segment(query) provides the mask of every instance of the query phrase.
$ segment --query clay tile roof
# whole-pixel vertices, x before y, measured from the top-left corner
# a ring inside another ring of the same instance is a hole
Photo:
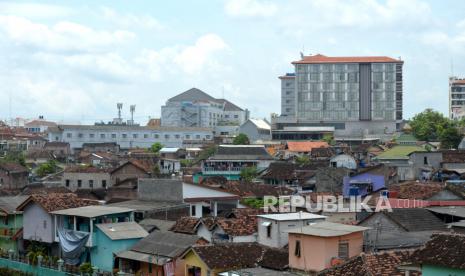
[[[397,185],[393,185],[389,187],[389,191],[397,193],[397,198],[404,199],[424,199],[422,200],[428,199],[444,189],[444,185],[440,183],[418,183],[413,181],[411,182],[405,182],[401,184]]]
[[[197,246],[191,247],[195,252],[210,269],[216,269],[220,270],[248,268],[256,267],[264,252],[264,248],[256,243],[223,243],[225,244],[220,244],[201,246]]]
[[[20,164],[12,162],[4,162],[0,163],[0,169],[13,173],[22,173],[27,172],[27,168],[26,168]]]
[[[363,253],[337,266],[324,270],[317,275],[324,276],[367,276],[378,275],[401,276],[405,275],[405,271],[398,270],[398,266],[399,266],[409,261],[410,256],[412,255],[412,251],[403,250],[403,251],[397,250],[399,251],[387,251],[379,253],[373,253],[367,254]],[[421,272],[411,271],[410,275],[414,276],[421,275]]]
[[[385,56],[362,56],[356,57],[358,56],[346,57],[331,57],[319,54],[315,55],[305,56],[301,60],[292,62],[292,64],[311,64],[334,63],[403,63],[403,61]]]
[[[465,163],[465,151],[461,150],[455,150],[451,151],[443,151],[443,163]]]
[[[71,193],[52,193],[48,194],[35,194],[31,195],[28,199],[19,206],[18,205],[18,210],[23,210],[24,207],[31,202],[35,202],[44,208],[48,212],[73,208],[75,208],[98,204],[98,202],[79,198],[75,194]]]
[[[180,217],[176,222],[170,230],[171,231],[179,233],[191,234],[195,234],[200,221],[200,219],[199,218],[191,217]]]
[[[275,186],[266,184],[250,183],[239,181],[229,181],[226,183],[221,185],[221,189],[229,193],[235,194],[242,197],[262,197],[268,195],[274,196],[285,195],[290,195],[294,193],[292,189],[285,187]]]
[[[419,264],[426,264],[458,269],[465,269],[465,235],[459,234],[442,233],[440,234],[433,234],[431,240],[426,243],[424,247],[414,252],[412,256],[412,262]]]
[[[217,221],[217,225],[227,234],[231,236],[248,236],[253,234],[257,232],[257,216],[245,216],[240,218],[219,218]]]
[[[76,165],[74,166],[70,166],[65,169],[65,172],[70,173],[105,173],[109,171],[106,169],[90,166],[82,166]]]
[[[259,265],[262,267],[271,269],[276,270],[284,270],[288,268],[289,264],[289,252],[287,248],[266,248],[261,260],[259,261]]]
[[[290,142],[292,141],[288,142],[287,143],[287,147],[289,151],[294,152],[310,152],[315,148],[325,148],[329,147],[329,143],[322,141],[296,141]]]
[[[399,225],[407,231],[411,232],[420,231],[429,231],[438,230],[438,231],[446,229],[446,224],[433,214],[433,213],[426,209],[420,208],[397,208],[390,212],[384,212],[388,217]]]

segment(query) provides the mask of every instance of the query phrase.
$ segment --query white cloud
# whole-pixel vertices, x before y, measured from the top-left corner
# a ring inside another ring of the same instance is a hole
[[[274,15],[277,11],[277,6],[271,2],[267,1],[255,0],[228,0],[225,5],[225,9],[226,13],[232,16],[257,17],[269,17]]]
[[[50,27],[44,24],[33,22],[25,18],[14,16],[0,16],[0,34],[3,33],[11,40],[21,45],[32,46],[41,49],[65,51],[81,50],[82,51],[91,51],[102,46],[106,46],[125,42],[134,38],[136,34],[126,31],[121,30],[111,31],[98,31],[83,25],[65,21],[61,21]]]
[[[0,2],[0,14],[7,15],[12,15],[30,18],[50,18],[63,17],[72,14],[72,10],[66,7],[61,6],[57,5],[48,4],[30,3],[25,2],[21,3],[17,2]]]
[[[160,30],[165,28],[156,18],[148,15],[137,15],[128,13],[122,14],[110,8],[106,7],[101,8],[104,18],[112,23],[125,28],[140,28]]]

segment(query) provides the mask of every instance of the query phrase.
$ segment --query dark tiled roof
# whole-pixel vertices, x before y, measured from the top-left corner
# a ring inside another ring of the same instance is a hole
[[[174,258],[179,256],[199,241],[201,237],[194,235],[190,235],[178,233],[167,231],[154,231],[146,237],[141,240],[134,245],[130,250],[148,254],[157,254],[163,256]]]
[[[41,206],[48,212],[72,208],[82,207],[92,205],[96,205],[98,202],[94,201],[78,198],[75,194],[71,193],[52,193],[50,194],[34,194],[32,195],[18,207],[18,210],[22,210],[28,203],[33,202],[37,203]]]
[[[63,142],[53,141],[51,142],[47,142],[45,143],[44,148],[51,147],[68,147],[71,145],[67,142]]]
[[[272,158],[266,150],[264,146],[219,146],[215,154],[208,159],[217,160],[226,160],[230,159],[235,160],[239,159],[244,160],[271,160]]]
[[[288,249],[279,249],[271,248],[254,243],[226,243],[221,244],[198,246],[192,248],[207,265],[211,269],[225,270],[230,269],[237,269],[258,267],[259,266],[276,270],[285,270],[288,266]]]
[[[70,190],[65,187],[57,186],[59,187],[47,187],[40,183],[38,184],[30,184],[25,187],[21,193],[22,195],[26,195],[41,194],[46,195],[52,193],[72,193]]]
[[[350,259],[342,264],[323,271],[317,275],[324,276],[372,276],[377,275],[401,276],[405,275],[405,272],[398,269],[398,266],[408,261],[413,251],[402,250],[404,251],[389,251],[378,253],[367,254],[363,253],[356,257]],[[413,276],[422,275],[419,272],[414,271],[409,274]]]
[[[243,111],[243,109],[234,104],[229,101],[225,99],[217,99],[216,101],[220,103],[224,103],[224,110],[227,111]]]
[[[65,171],[67,173],[106,173],[110,172],[106,169],[92,166],[86,166],[74,165],[66,168]]]
[[[457,234],[434,234],[431,240],[427,242],[423,248],[415,251],[411,258],[412,262],[420,264],[426,264],[458,269],[465,269],[465,235]]]
[[[257,232],[257,216],[244,216],[239,218],[219,218],[217,221],[217,225],[222,228],[225,233],[232,236],[248,236],[253,234]]]
[[[397,198],[404,199],[424,199],[422,200],[428,199],[444,189],[444,185],[440,183],[418,183],[413,181],[411,182],[405,182],[401,184],[397,185],[388,186],[388,190],[391,191],[397,192]]]
[[[130,159],[130,160],[115,168],[110,172],[113,173],[117,171],[127,165],[131,165],[130,164],[138,168],[148,174],[151,174],[153,171],[154,162],[150,160],[144,160],[134,159]]]
[[[286,195],[290,195],[294,193],[292,189],[285,187],[270,185],[266,184],[252,183],[240,181],[228,181],[228,182],[220,186],[224,191],[230,193],[235,194],[242,197],[262,197],[268,195],[273,196]]]
[[[16,208],[24,202],[28,197],[29,196],[8,196],[4,197],[0,197],[0,208],[8,214],[13,214],[16,210]]]
[[[11,173],[23,173],[27,172],[27,168],[23,166],[20,164],[13,162],[0,162],[0,169],[2,169]]]
[[[447,225],[429,211],[427,209],[419,208],[400,208],[398,209],[393,209],[393,212],[385,212],[386,217],[387,216],[407,231],[411,232],[416,231],[439,230],[445,230]]]
[[[293,180],[297,177],[294,173],[295,169],[296,169],[297,165],[289,162],[274,162],[270,164],[268,168],[262,176],[261,178],[266,179],[288,180]]]
[[[188,234],[195,234],[200,220],[199,218],[191,217],[182,217],[178,219],[174,225],[170,230],[174,232]]]
[[[192,88],[188,90],[169,99],[167,100],[170,102],[191,101],[216,101],[216,99],[199,89],[196,88]]]
[[[335,153],[333,149],[328,147],[329,148],[313,148],[311,152],[311,157],[314,158],[328,158],[332,157]]]

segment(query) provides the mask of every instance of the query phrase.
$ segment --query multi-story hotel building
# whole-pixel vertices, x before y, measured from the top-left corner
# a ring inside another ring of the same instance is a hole
[[[302,56],[302,60],[291,62],[295,67],[295,73],[289,73],[281,77],[281,116],[273,118],[273,138],[278,139],[319,139],[322,133],[333,132],[336,138],[341,137],[363,137],[369,135],[394,133],[399,127],[402,120],[402,101],[403,95],[402,74],[403,60],[383,56],[363,57],[330,57],[318,54],[311,56]]]
[[[449,118],[458,120],[465,116],[465,79],[460,79],[456,77],[450,77],[449,80]]]

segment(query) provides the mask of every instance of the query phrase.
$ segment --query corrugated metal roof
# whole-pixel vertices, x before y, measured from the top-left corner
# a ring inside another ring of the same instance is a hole
[[[162,231],[154,231],[149,235],[135,244],[130,250],[133,251],[150,254],[156,254],[160,256],[170,257],[173,258],[181,255],[192,246],[196,244],[201,238],[199,236],[186,234],[177,233],[169,231],[164,232]]]
[[[297,212],[293,213],[282,213],[272,214],[262,215],[258,215],[258,217],[274,220],[281,221],[299,220],[316,219],[325,219],[326,217],[327,216],[318,215],[310,213],[304,212]]]
[[[117,223],[99,224],[95,225],[99,229],[112,240],[130,239],[139,238],[143,238],[147,236],[148,232],[138,224],[135,222],[121,222]]]
[[[249,119],[249,121],[250,121],[257,126],[257,128],[261,129],[270,130],[271,130],[271,128],[270,124],[268,124],[265,120],[261,119]]]
[[[149,254],[142,253],[128,250],[130,251],[122,251],[115,254],[120,258],[126,259],[133,260],[146,263],[150,263],[158,265],[163,265],[171,260],[170,258],[166,258],[158,256],[153,256]]]
[[[357,226],[328,222],[324,221],[326,222],[322,222],[307,226],[290,230],[287,232],[291,233],[295,233],[315,236],[326,237],[341,236],[357,232],[368,230],[369,228],[365,227]]]
[[[67,209],[51,212],[53,214],[73,216],[84,217],[90,218],[113,214],[129,212],[135,211],[132,209],[121,207],[108,206],[96,205],[91,205],[93,206],[88,206],[75,208]]]

